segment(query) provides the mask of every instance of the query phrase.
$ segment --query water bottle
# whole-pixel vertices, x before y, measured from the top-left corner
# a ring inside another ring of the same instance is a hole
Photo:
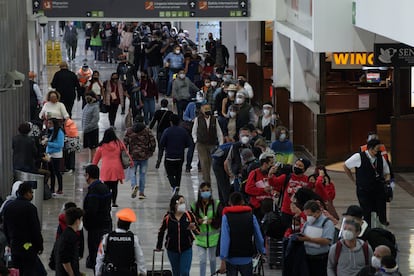
[[[11,251],[10,247],[6,246],[5,249],[4,255],[4,259],[6,264],[6,267],[9,267],[11,265],[12,259],[11,255]]]

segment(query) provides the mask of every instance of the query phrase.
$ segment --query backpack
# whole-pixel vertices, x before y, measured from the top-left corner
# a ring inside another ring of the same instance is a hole
[[[337,241],[336,243],[335,254],[335,260],[334,265],[335,263],[335,270],[337,274],[337,267],[343,244],[342,245],[341,241]],[[368,266],[369,264],[369,257],[368,242],[364,241],[362,247],[365,259],[365,266]]]
[[[372,228],[366,230],[366,233],[364,233],[364,237],[369,244],[370,244],[372,248],[375,248],[380,245],[385,245],[389,247],[391,251],[391,254],[395,260],[396,257],[398,252],[398,247],[396,241],[395,235],[391,232],[385,229],[379,228]]]
[[[260,226],[263,234],[267,236],[272,238],[279,239],[283,238],[284,232],[284,228],[282,223],[281,214],[277,207],[274,203],[273,199],[264,199],[261,203],[261,209],[263,213],[265,213]],[[270,211],[266,210],[270,209]]]
[[[228,154],[233,143],[229,142],[230,143],[225,143],[221,145],[218,146],[212,150],[212,154],[211,155],[214,160],[218,161],[223,164]]]

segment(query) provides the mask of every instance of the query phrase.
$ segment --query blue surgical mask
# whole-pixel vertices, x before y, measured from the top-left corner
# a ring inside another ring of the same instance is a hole
[[[202,199],[209,199],[211,196],[211,191],[204,191],[200,193]]]

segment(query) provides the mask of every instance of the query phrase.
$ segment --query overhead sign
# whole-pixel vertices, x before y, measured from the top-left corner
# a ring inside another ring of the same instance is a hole
[[[250,0],[219,0],[215,1],[209,0],[154,0],[150,1],[142,0],[80,0],[33,0],[34,12],[43,12],[45,16],[49,17],[70,18],[95,17],[100,18],[104,17],[109,18],[158,18],[162,19],[185,18],[198,18],[202,17],[206,18],[229,17],[249,17],[249,4]]]
[[[339,53],[333,53],[332,56],[332,68],[335,69],[359,69],[363,66],[368,65],[374,65],[374,53],[358,52],[341,52]]]
[[[383,65],[397,67],[410,67],[414,66],[414,47],[409,46],[404,44],[374,44],[374,57],[375,64],[379,65]]]

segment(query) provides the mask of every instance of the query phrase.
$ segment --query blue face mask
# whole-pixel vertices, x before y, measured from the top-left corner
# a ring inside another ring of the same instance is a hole
[[[202,199],[209,199],[211,196],[211,191],[203,191],[205,192],[201,192],[201,195],[200,193]]]

